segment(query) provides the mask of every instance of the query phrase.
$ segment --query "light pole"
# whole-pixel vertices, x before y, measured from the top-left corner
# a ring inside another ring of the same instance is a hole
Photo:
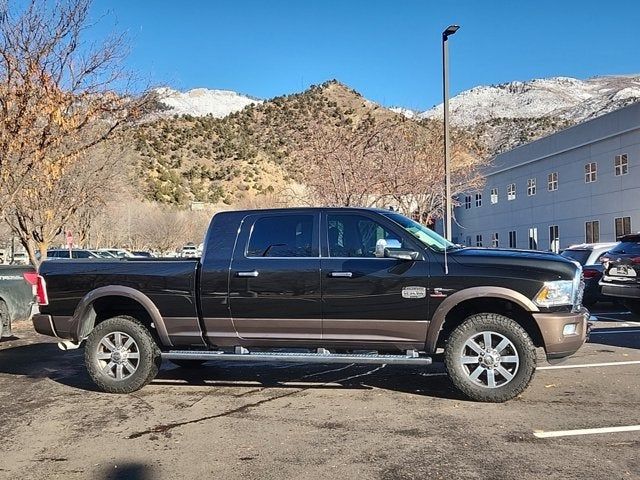
[[[450,156],[449,133],[449,72],[448,49],[448,37],[455,34],[460,27],[457,25],[450,25],[443,31],[442,36],[443,66],[443,92],[444,126],[444,154],[445,176],[445,236],[450,242],[452,238],[452,204],[450,174]]]

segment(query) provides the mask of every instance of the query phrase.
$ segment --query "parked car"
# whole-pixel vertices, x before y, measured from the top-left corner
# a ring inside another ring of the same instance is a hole
[[[106,258],[110,259],[119,258],[114,255],[108,252],[109,251],[97,250],[91,250],[92,253],[101,258]]]
[[[95,259],[102,258],[91,250],[74,248],[70,253],[69,249],[52,249],[47,251],[47,259]]]
[[[30,266],[0,266],[0,338],[11,336],[12,323],[18,320],[25,320],[30,318],[32,309],[35,302],[35,297],[32,285],[27,280],[28,277],[34,283],[37,276],[35,269]]]
[[[585,285],[583,304],[589,308],[599,301],[614,301],[613,297],[608,297],[602,294],[601,288],[599,282],[602,277],[603,269],[601,259],[609,250],[617,245],[617,242],[610,242],[606,243],[587,243],[571,246],[563,251],[561,255],[579,262],[583,267],[583,273]]]
[[[551,253],[457,247],[433,231],[400,214],[386,210],[351,208],[304,208],[220,212],[210,221],[202,259],[44,262],[40,269],[38,296],[41,312],[32,320],[37,332],[65,339],[61,348],[77,348],[84,340],[86,367],[95,384],[104,391],[122,393],[135,391],[154,379],[163,358],[187,367],[207,361],[257,361],[429,365],[438,348],[444,348],[444,362],[453,384],[472,399],[499,403],[519,395],[530,382],[536,367],[536,347],[544,348],[548,358],[566,357],[577,351],[586,340],[589,312],[580,305],[582,296],[581,267],[574,262]]]
[[[15,252],[13,255],[12,259],[10,262],[11,265],[29,265],[30,263],[29,258],[26,252]]]
[[[134,251],[130,252],[136,257],[138,257],[143,258],[141,257],[148,258],[153,258],[154,256],[151,252],[147,251]]]
[[[115,248],[106,248],[104,249],[99,249],[96,251],[101,252],[106,252],[118,258],[133,258],[134,256],[131,252],[125,249]]]
[[[604,270],[604,274],[600,282],[603,294],[621,299],[626,307],[636,314],[640,314],[640,234],[632,234],[620,237],[620,242],[605,255],[602,259]]]
[[[196,245],[189,245],[189,244],[184,246],[181,250],[181,254],[180,256],[184,258],[196,258],[200,256],[198,249]]]

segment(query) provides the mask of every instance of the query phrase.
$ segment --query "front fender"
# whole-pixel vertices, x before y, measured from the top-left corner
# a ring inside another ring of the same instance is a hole
[[[478,298],[498,298],[508,300],[522,307],[525,311],[534,312],[538,312],[539,310],[532,300],[517,291],[503,287],[493,286],[482,286],[469,288],[456,292],[445,299],[438,307],[433,316],[429,325],[425,347],[427,352],[435,352],[439,335],[447,315],[454,307],[467,300]]]

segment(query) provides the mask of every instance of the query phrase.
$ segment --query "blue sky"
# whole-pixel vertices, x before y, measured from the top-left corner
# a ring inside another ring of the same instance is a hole
[[[228,89],[263,98],[299,91],[334,77],[382,105],[426,109],[441,101],[441,32],[448,24],[459,23],[462,29],[450,40],[452,94],[475,86],[550,76],[570,76],[582,78],[598,75],[640,73],[640,0],[622,0],[607,2],[588,0],[435,1],[429,0],[288,0],[213,0],[209,1],[163,0],[95,0],[93,16],[110,13],[91,34],[97,36],[113,28],[127,32],[132,44],[127,65],[155,85],[168,85],[182,90],[199,87]]]

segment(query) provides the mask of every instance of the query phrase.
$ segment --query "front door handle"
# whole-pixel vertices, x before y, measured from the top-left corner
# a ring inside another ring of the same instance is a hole
[[[330,277],[339,278],[350,278],[353,276],[352,272],[344,271],[333,271],[335,272],[330,272],[329,275]]]
[[[240,271],[236,272],[236,276],[239,277],[258,277],[259,273],[258,271],[254,270],[252,271]]]

